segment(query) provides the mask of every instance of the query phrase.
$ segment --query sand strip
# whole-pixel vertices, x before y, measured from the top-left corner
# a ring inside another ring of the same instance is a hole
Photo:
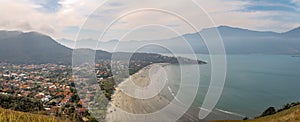
[[[178,110],[182,109],[179,107],[177,111],[172,111],[168,112],[164,115],[152,116],[147,116],[147,114],[154,113],[162,109],[169,104],[173,104],[167,99],[161,95],[157,91],[153,90],[158,93],[154,96],[150,98],[146,99],[139,99],[130,96],[133,94],[128,94],[129,90],[130,92],[136,94],[147,94],[140,91],[136,93],[138,90],[131,88],[134,87],[146,88],[153,80],[163,80],[161,79],[154,79],[160,77],[159,75],[164,73],[161,72],[161,68],[169,64],[161,63],[163,64],[153,64],[146,67],[142,69],[125,80],[117,86],[115,93],[112,97],[112,101],[109,104],[107,111],[106,121],[111,122],[132,122],[139,121],[137,122],[144,121],[150,122],[157,121],[170,121],[176,118]],[[197,117],[193,117],[189,114],[186,114],[180,119],[186,121],[198,121]],[[133,82],[135,86],[131,86]],[[140,116],[134,116],[138,114]],[[164,85],[163,83],[159,85]]]

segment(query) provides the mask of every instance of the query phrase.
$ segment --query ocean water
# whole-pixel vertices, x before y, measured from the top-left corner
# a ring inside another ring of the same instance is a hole
[[[227,76],[222,94],[220,99],[214,110],[228,114],[239,116],[255,117],[260,115],[264,110],[271,106],[278,108],[287,103],[290,103],[296,101],[300,101],[300,58],[286,55],[227,55]],[[208,61],[208,64],[204,65],[198,65],[201,71],[200,76],[199,87],[197,95],[192,106],[200,107],[206,94],[210,81],[210,70],[211,66],[209,56],[207,55],[197,55],[198,59]],[[180,79],[180,68],[196,67],[193,65],[169,65],[167,68],[169,80],[173,80],[174,82],[172,89],[173,90],[179,87]],[[182,80],[190,80],[193,76],[198,75],[192,72],[188,72],[183,76]],[[185,84],[187,90],[189,86],[193,87],[193,84]],[[180,55],[186,57],[192,56],[190,55]],[[185,95],[189,95],[188,90]]]

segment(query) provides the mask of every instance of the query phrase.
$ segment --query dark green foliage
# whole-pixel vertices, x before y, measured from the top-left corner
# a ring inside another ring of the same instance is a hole
[[[78,103],[80,100],[79,96],[77,94],[73,94],[70,99],[70,102]]]
[[[43,110],[43,105],[41,101],[26,97],[17,97],[8,95],[4,95],[0,94],[0,107],[2,108],[15,110],[19,111],[28,112],[38,112]]]
[[[286,104],[281,108],[276,111],[279,112],[285,110],[286,110],[297,105],[300,105],[300,103],[298,102],[292,102],[294,103]]]
[[[270,107],[267,109],[258,117],[257,118],[266,116],[275,114],[276,113],[289,109],[292,107],[299,105],[300,105],[300,102],[292,102],[294,103],[286,104],[281,108],[277,110],[273,107]]]
[[[274,107],[270,107],[264,111],[260,116],[261,117],[262,117],[275,114],[276,113],[276,109]]]
[[[102,91],[108,100],[111,100],[111,97],[114,92],[115,88],[115,83],[113,79],[111,78],[106,78],[108,79],[103,79],[100,83],[100,87]]]

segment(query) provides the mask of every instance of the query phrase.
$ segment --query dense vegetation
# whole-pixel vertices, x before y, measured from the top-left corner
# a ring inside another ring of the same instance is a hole
[[[252,120],[249,120],[249,122],[299,122],[300,120],[300,106],[297,102],[297,104],[291,103],[293,104],[289,104],[288,106],[284,105],[288,108],[286,108],[284,107],[276,111],[276,113],[274,114],[262,117]],[[293,106],[290,106],[291,105]]]
[[[106,78],[108,79],[104,79],[100,82],[100,86],[103,93],[108,100],[111,100],[111,97],[114,92],[115,88],[115,84],[116,85],[113,79],[111,78]]]
[[[300,102],[294,102],[292,103],[288,104],[290,103],[283,105],[285,106],[281,106],[283,107],[277,110],[276,111],[275,107],[270,107],[263,112],[258,118],[267,116],[275,114],[285,110],[291,109],[290,108],[295,106],[300,105]]]
[[[61,107],[59,112],[55,113],[53,117],[48,115],[48,114],[43,108],[43,106],[42,101],[27,97],[18,97],[10,95],[6,95],[0,94],[0,122],[7,121],[11,122],[12,121],[27,121],[50,122],[56,122],[57,120],[62,121],[62,120],[75,121],[83,121],[81,116],[85,116],[88,121],[90,122],[97,121],[88,112],[82,113],[78,114],[80,113],[75,112],[75,108],[69,104],[66,105]],[[76,96],[76,94],[69,100],[73,102],[79,99],[77,94]],[[4,110],[6,109],[11,109],[9,110]],[[26,113],[21,113],[23,112],[28,112]],[[19,111],[21,112],[16,112]]]
[[[38,112],[43,111],[43,105],[41,101],[40,100],[36,100],[32,98],[24,97],[19,97],[8,95],[4,95],[0,94],[0,107],[2,108],[15,110],[19,111],[28,112]]]

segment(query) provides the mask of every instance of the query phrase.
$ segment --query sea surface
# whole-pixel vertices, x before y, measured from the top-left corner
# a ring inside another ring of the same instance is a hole
[[[300,57],[294,57],[287,55],[227,55],[227,76],[222,94],[213,112],[214,113],[224,113],[239,117],[250,117],[250,118],[258,116],[266,109],[271,106],[278,108],[287,103],[298,101],[300,101]],[[210,83],[211,67],[209,55],[197,55],[198,59],[207,61],[209,63],[205,65],[196,65],[200,67],[200,78],[197,96],[194,100],[193,106],[201,107],[203,101]],[[196,66],[194,65],[169,65],[166,70],[168,75],[169,80],[173,80],[175,83],[170,87],[175,91],[180,86],[181,78],[180,72],[180,68],[191,68]],[[187,72],[181,79],[188,81],[198,74],[191,72]],[[182,54],[181,56],[188,57],[192,55]],[[192,84],[184,84],[188,86],[194,87]],[[188,87],[184,87],[187,89],[186,95],[189,95],[188,91]]]

